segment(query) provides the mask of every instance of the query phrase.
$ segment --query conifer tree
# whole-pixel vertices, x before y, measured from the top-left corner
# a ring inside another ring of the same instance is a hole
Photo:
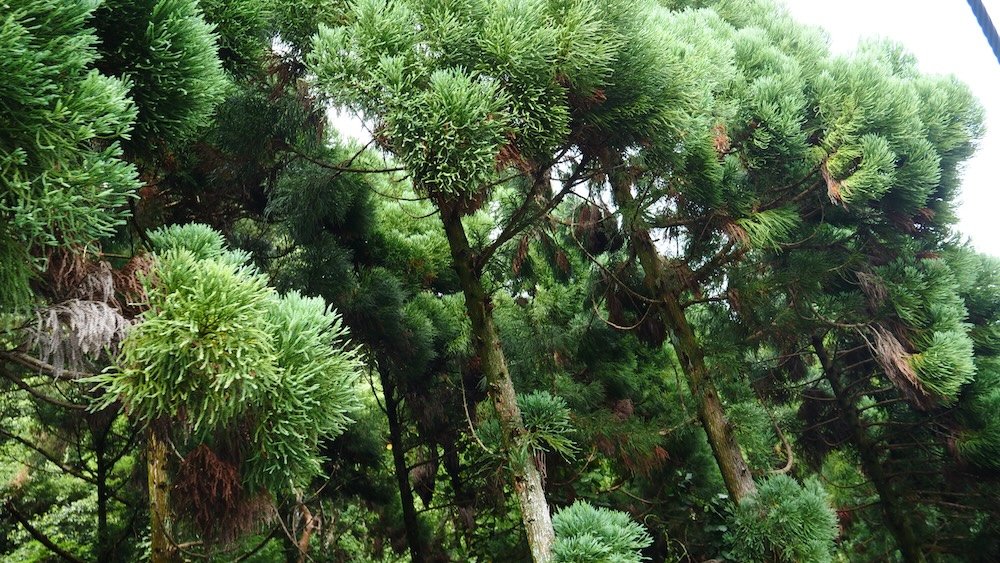
[[[451,312],[455,288],[445,237],[439,226],[427,221],[415,221],[412,217],[428,214],[429,205],[419,201],[396,202],[388,198],[378,202],[372,194],[388,195],[399,188],[377,175],[343,172],[308,162],[289,166],[270,198],[269,216],[281,219],[281,228],[298,250],[291,255],[267,261],[279,284],[322,296],[338,306],[358,342],[363,342],[381,388],[381,406],[387,419],[393,464],[408,547],[414,562],[431,557],[432,542],[417,514],[415,491],[427,507],[434,494],[439,444],[453,472],[459,458],[457,428],[465,428],[465,420],[455,424],[464,407],[456,402],[459,393],[440,384],[438,379],[455,371],[455,352],[465,348],[457,342],[467,330]],[[378,169],[377,158],[355,147],[343,146],[316,152],[318,163],[350,162],[355,170]],[[423,447],[432,454],[414,468],[408,452]],[[399,198],[414,199],[408,190]]]
[[[874,260],[888,260],[886,246],[920,231],[928,240],[941,237],[948,219],[955,175],[952,167],[967,153],[978,128],[978,110],[952,81],[921,78],[903,53],[866,46],[853,58],[827,58],[821,41],[763,2],[750,6],[722,2],[714,9],[729,22],[721,22],[709,11],[670,15],[680,21],[702,18],[699,26],[674,25],[675,32],[696,45],[714,40],[715,80],[701,78],[706,91],[708,115],[696,115],[685,142],[667,145],[688,160],[663,167],[654,147],[606,162],[611,186],[644,270],[648,290],[672,334],[682,363],[698,395],[706,372],[705,348],[698,343],[681,303],[703,301],[706,291],[718,294],[707,301],[733,301],[731,271],[733,263],[753,261],[761,250],[776,249],[811,236],[799,229],[804,220],[817,218],[814,203],[826,200],[849,209],[867,207],[850,220],[881,254]],[[914,341],[918,352],[898,386],[915,386],[950,401],[971,375],[971,345],[958,324],[964,316],[953,289],[938,292],[933,302],[954,303],[950,314],[942,307],[929,316],[914,310],[925,334]],[[732,428],[709,381],[701,418],[731,493],[737,501],[752,495],[755,487]],[[666,227],[666,235],[684,245],[679,257],[663,258],[648,230]],[[949,106],[922,97],[926,92],[951,90],[955,93]],[[897,295],[919,293],[913,283]],[[824,215],[825,224],[837,222],[836,213]],[[948,281],[935,273],[937,286]],[[911,540],[904,551],[917,549]]]
[[[205,537],[231,538],[263,516],[271,496],[300,489],[321,471],[316,454],[318,439],[342,433],[358,403],[354,387],[361,368],[355,353],[348,349],[341,321],[321,300],[292,293],[279,297],[267,287],[265,278],[244,264],[248,256],[226,250],[221,236],[206,227],[194,224],[151,233],[157,253],[144,285],[148,309],[123,342],[116,369],[92,379],[104,392],[105,405],[120,399],[131,414],[151,425],[148,449],[152,557],[155,562],[176,558],[176,539],[171,540],[173,515],[167,490],[186,496],[177,505]],[[171,478],[167,452],[168,444],[182,457],[175,480]]]
[[[519,502],[533,560],[548,561],[553,540],[551,520],[538,469],[523,447],[525,428],[493,317],[491,299],[484,284],[483,269],[496,249],[538,216],[538,207],[552,206],[547,195],[552,167],[573,145],[570,120],[573,98],[590,98],[609,69],[613,37],[602,43],[600,33],[606,29],[598,11],[590,4],[527,3],[445,4],[360,2],[352,6],[345,28],[323,28],[314,44],[312,63],[322,86],[339,102],[381,122],[377,136],[411,173],[416,189],[429,197],[440,214],[472,326],[474,348],[499,420],[514,490]],[[482,248],[472,247],[462,218],[482,206],[492,186],[513,172],[524,179],[521,204],[496,239]],[[584,174],[584,161],[563,181],[570,186]]]
[[[759,174],[750,169],[743,182],[774,182],[802,191],[788,193],[796,211],[777,240],[767,237],[727,278],[726,301],[744,318],[743,338],[764,339],[780,357],[795,357],[804,346],[814,348],[865,471],[878,492],[887,524],[907,560],[923,560],[919,537],[908,512],[897,500],[903,493],[891,484],[887,458],[879,451],[881,439],[891,442],[891,422],[873,435],[866,410],[895,403],[883,393],[894,391],[920,409],[953,402],[959,389],[973,377],[972,345],[962,324],[965,314],[950,267],[933,257],[944,249],[957,177],[955,167],[968,154],[979,131],[980,109],[954,80],[920,76],[912,59],[892,45],[866,44],[855,55],[821,62],[820,73],[806,77],[810,85],[789,118],[793,128],[759,138],[757,148],[798,148],[802,157],[779,162],[810,163],[806,168],[783,170],[773,164]],[[739,233],[753,242],[766,224],[741,223]],[[867,384],[872,377],[886,378],[889,388]],[[927,93],[951,91],[948,103]],[[901,412],[893,405],[880,411],[893,418]],[[752,134],[759,135],[769,123],[759,119]],[[793,289],[776,299],[774,291],[785,284]],[[813,334],[811,342],[802,343],[800,334]],[[907,424],[910,437],[916,436],[912,419]],[[815,115],[801,110],[810,106],[820,109]],[[778,198],[766,206],[781,206]],[[853,376],[840,372],[847,365]],[[875,405],[859,405],[870,399]]]

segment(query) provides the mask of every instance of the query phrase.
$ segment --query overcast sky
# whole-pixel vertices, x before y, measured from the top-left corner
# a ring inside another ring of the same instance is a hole
[[[901,43],[917,57],[922,71],[935,74],[953,74],[969,86],[985,107],[987,134],[981,142],[976,156],[966,165],[959,209],[959,229],[970,237],[976,249],[1000,257],[1000,195],[997,191],[998,167],[1000,163],[1000,63],[993,54],[966,0],[783,0],[795,20],[824,28],[830,37],[831,49],[837,53],[850,52],[860,39],[868,37],[885,37]],[[1000,24],[1000,0],[983,0],[995,25]]]

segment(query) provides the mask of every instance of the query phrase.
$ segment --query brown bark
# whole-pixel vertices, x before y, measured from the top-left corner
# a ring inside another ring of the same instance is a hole
[[[467,314],[471,319],[474,351],[479,357],[490,398],[493,402],[502,431],[504,449],[507,453],[515,493],[522,512],[522,518],[533,560],[537,563],[550,561],[554,532],[539,472],[531,456],[522,456],[520,444],[526,432],[492,314],[492,305],[483,287],[480,274],[476,267],[476,259],[470,247],[460,214],[457,210],[440,205],[441,216],[450,246],[455,270],[464,294]]]
[[[318,519],[313,516],[311,512],[305,504],[299,504],[303,516],[304,528],[298,541],[297,546],[299,553],[297,563],[306,563],[311,537],[318,523]]]
[[[680,304],[680,296],[685,287],[681,273],[662,260],[639,213],[627,218],[625,228],[629,231],[630,243],[644,270],[644,283],[656,300],[656,310],[662,321],[671,330],[671,341],[691,392],[697,404],[698,415],[706,434],[726,487],[734,502],[738,503],[757,490],[754,481],[729,422],[717,391],[706,368],[703,352]],[[635,204],[630,185],[623,173],[611,173],[611,183],[618,206],[624,210],[634,210]]]
[[[876,447],[866,430],[856,406],[846,394],[839,374],[824,346],[822,338],[813,335],[812,343],[827,380],[830,384],[841,415],[850,429],[850,437],[858,451],[862,467],[877,492],[884,522],[894,537],[905,561],[909,563],[923,563],[927,560],[922,552],[920,543],[903,507],[899,505],[898,498],[881,464]]]
[[[169,501],[169,481],[167,469],[167,446],[152,427],[149,432],[147,447],[147,480],[150,508],[151,563],[171,563],[180,560],[176,548],[170,540],[169,531],[171,520]]]

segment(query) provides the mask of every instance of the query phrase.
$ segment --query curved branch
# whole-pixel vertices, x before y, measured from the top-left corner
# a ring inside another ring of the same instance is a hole
[[[78,410],[83,411],[87,410],[87,406],[68,402],[53,398],[37,390],[9,371],[5,369],[0,370],[1,375],[22,389],[38,399],[58,407],[74,410]]]
[[[766,410],[774,428],[785,449],[787,458],[787,463],[781,469],[772,469],[770,472],[774,474],[787,474],[792,469],[794,461],[794,454],[791,445],[777,423],[774,419],[769,410],[765,409]]]
[[[40,447],[17,435],[0,428],[0,434],[9,438],[38,453],[44,458],[66,473],[72,476],[92,484],[96,484],[96,480],[92,477],[85,474],[67,465],[60,461],[54,456]]]

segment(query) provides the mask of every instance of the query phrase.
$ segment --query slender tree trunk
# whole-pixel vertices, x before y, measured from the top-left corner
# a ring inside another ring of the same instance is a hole
[[[466,309],[471,321],[474,349],[479,358],[489,394],[497,413],[512,475],[513,487],[519,503],[532,558],[537,563],[550,561],[554,539],[554,531],[539,472],[531,456],[520,456],[516,452],[520,451],[519,444],[525,433],[523,421],[492,314],[492,304],[484,290],[460,215],[456,210],[439,206],[450,247],[455,269],[464,293]]]
[[[97,540],[98,546],[97,551],[98,559],[102,561],[110,561],[114,559],[113,550],[109,540],[108,519],[108,488],[107,484],[108,474],[108,466],[106,452],[108,427],[102,427],[93,433],[96,467],[97,509]]]
[[[679,297],[683,287],[680,279],[661,258],[641,217],[638,212],[634,217],[626,218],[626,228],[629,232],[630,243],[644,270],[646,287],[657,300],[656,309],[661,319],[671,332],[671,340],[692,394],[697,404],[698,414],[728,491],[734,502],[738,503],[756,490],[756,485],[728,420],[719,396],[706,367],[702,350],[680,304]],[[619,208],[633,211],[635,207],[630,185],[621,172],[612,172],[610,178]]]
[[[151,563],[172,563],[179,560],[178,553],[169,540],[169,529],[171,521],[169,502],[169,482],[167,470],[167,445],[158,437],[155,429],[150,428],[147,446],[147,473],[150,510]]]
[[[704,428],[727,489],[735,502],[739,502],[756,491],[756,486],[725,412],[717,391],[707,372],[702,351],[685,316],[675,293],[663,295],[664,320],[672,332],[672,342],[681,365],[687,376],[690,389],[697,403],[699,417]]]
[[[402,431],[399,419],[398,403],[395,397],[395,387],[393,383],[384,372],[380,370],[385,408],[389,427],[394,467],[400,498],[405,531],[413,563],[422,563],[425,559],[423,545],[420,537],[418,517],[414,504],[413,493],[406,464],[405,453],[402,444]]]
[[[908,518],[904,509],[898,504],[898,498],[887,477],[880,462],[876,447],[867,432],[856,407],[846,394],[839,375],[819,336],[813,336],[812,343],[827,380],[830,384],[843,420],[850,426],[851,438],[857,448],[863,470],[871,481],[878,495],[884,522],[894,537],[905,561],[912,563],[924,563],[926,559],[921,550],[921,545]]]

